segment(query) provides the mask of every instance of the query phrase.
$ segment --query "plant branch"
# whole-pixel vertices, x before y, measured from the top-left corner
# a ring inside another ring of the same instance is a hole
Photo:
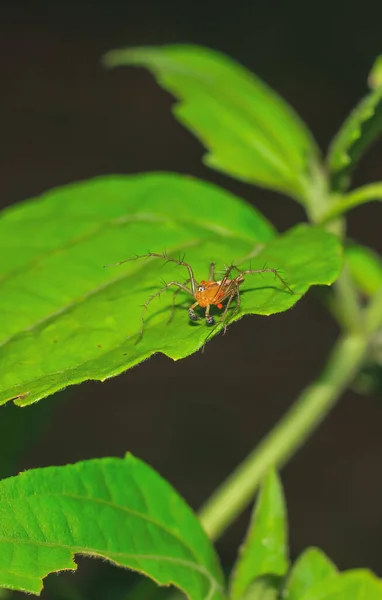
[[[305,389],[297,400],[281,420],[256,448],[214,493],[201,509],[199,515],[202,525],[212,540],[217,539],[253,498],[254,493],[271,466],[280,469],[301,446],[318,426],[351,382],[364,361],[369,340],[362,334],[353,333],[340,337],[320,378]]]
[[[360,205],[373,201],[378,201],[382,200],[382,182],[375,182],[355,189],[348,193],[342,195],[338,195],[335,200],[326,212],[321,217],[319,220],[321,223],[325,223],[335,218]]]
[[[382,288],[375,293],[371,299],[369,304],[366,310],[365,319],[366,326],[366,330],[369,335],[375,334],[382,326]]]
[[[351,333],[362,333],[365,327],[363,310],[360,305],[359,296],[351,278],[348,264],[345,261],[342,272],[333,287],[334,292],[334,296],[330,305],[331,312],[339,323],[344,331]]]

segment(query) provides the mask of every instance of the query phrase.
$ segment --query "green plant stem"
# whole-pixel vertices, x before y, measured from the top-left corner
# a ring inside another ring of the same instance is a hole
[[[345,261],[341,274],[333,286],[334,294],[333,302],[331,304],[331,310],[337,320],[341,325],[344,331],[351,333],[362,333],[365,327],[363,310],[360,305],[358,293],[351,279],[349,267]]]
[[[369,339],[361,333],[351,333],[341,337],[336,344],[325,368],[319,379],[306,388],[281,420],[256,448],[214,493],[201,509],[199,515],[202,525],[212,540],[217,539],[253,498],[254,493],[271,465],[280,469],[303,444],[321,422],[348,386],[361,366],[365,357]]]
[[[382,288],[375,293],[371,299],[366,311],[365,318],[366,330],[369,335],[376,333],[382,326]]]
[[[319,222],[324,223],[330,221],[352,209],[362,204],[372,201],[380,201],[382,198],[382,182],[375,182],[355,189],[343,195],[339,195],[326,212],[321,217]]]

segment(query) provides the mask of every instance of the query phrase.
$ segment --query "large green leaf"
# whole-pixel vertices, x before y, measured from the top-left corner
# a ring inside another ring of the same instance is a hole
[[[181,101],[174,108],[175,116],[198,137],[208,150],[205,160],[205,164],[242,180],[285,192],[301,201],[306,201],[307,183],[311,168],[318,155],[318,150],[308,130],[291,108],[272,90],[252,73],[225,55],[202,47],[183,45],[160,46],[113,50],[104,57],[105,66],[132,65],[145,66],[153,72],[159,84]]]
[[[134,569],[147,575],[161,585],[175,585],[185,592],[191,600],[223,599],[223,577],[213,548],[194,514],[167,482],[148,466],[131,455],[127,455],[124,460],[114,458],[86,461],[63,467],[52,467],[30,471],[0,482],[0,586],[38,594],[42,587],[42,580],[49,572],[77,568],[73,558],[76,553],[109,559],[117,565]]]
[[[0,404],[14,398],[19,405],[31,403],[69,385],[89,379],[103,380],[121,372],[159,351],[174,359],[182,358],[202,347],[211,331],[203,321],[191,323],[184,308],[177,307],[172,322],[168,325],[172,296],[171,292],[164,293],[151,304],[147,313],[143,338],[136,344],[141,322],[142,304],[163,285],[160,279],[184,281],[187,274],[184,269],[157,259],[137,261],[105,269],[103,265],[150,251],[162,252],[166,249],[171,257],[185,252],[198,280],[208,277],[208,262],[215,260],[220,271],[233,261],[245,267],[260,268],[267,262],[268,267],[280,269],[294,291],[302,295],[312,284],[331,284],[341,269],[341,247],[337,238],[320,228],[300,226],[276,239],[272,228],[260,214],[234,196],[209,184],[182,176],[159,174],[153,175],[105,177],[53,190],[39,198],[6,211],[0,219],[0,255],[3,259],[0,272]],[[267,315],[285,310],[294,305],[300,296],[291,294],[269,273],[262,276],[248,276],[243,286],[241,315],[250,313]],[[193,301],[190,295],[181,294],[176,306]]]
[[[294,565],[289,577],[287,584],[283,592],[283,599],[288,600],[302,600],[307,594],[312,586],[319,584],[338,575],[336,567],[326,556],[322,551],[316,548],[309,548],[300,556]]]
[[[245,543],[241,548],[239,558],[233,572],[231,588],[231,600],[237,600],[245,596],[256,598],[253,587],[251,593],[245,594],[248,587],[258,578],[265,575],[272,575],[281,576],[285,574],[288,568],[287,530],[286,519],[286,508],[281,485],[275,472],[271,471],[268,475],[262,487]],[[263,590],[258,590],[259,597]],[[272,587],[267,583],[266,588]]]
[[[349,174],[367,149],[376,139],[382,133],[382,87],[378,87],[372,91],[362,100],[345,121],[337,134],[333,140],[329,149],[328,158],[328,165],[329,169],[334,176],[334,181],[335,187],[342,188],[346,188],[349,182]]]

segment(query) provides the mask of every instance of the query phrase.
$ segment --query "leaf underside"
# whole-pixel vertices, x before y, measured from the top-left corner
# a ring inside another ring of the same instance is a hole
[[[341,247],[336,237],[319,228],[300,226],[278,238],[270,224],[260,214],[236,197],[209,184],[186,177],[168,174],[105,177],[52,190],[39,198],[3,212],[0,218],[0,256],[5,258],[0,268],[0,404],[12,398],[19,405],[29,404],[69,385],[89,379],[102,380],[120,373],[158,351],[174,359],[182,358],[202,347],[210,332],[203,320],[191,324],[186,311],[194,298],[182,292],[177,297],[173,321],[168,324],[173,294],[168,291],[152,302],[146,312],[145,329],[141,341],[136,343],[141,323],[142,304],[163,285],[160,281],[185,281],[187,270],[158,259],[141,260],[107,268],[102,266],[144,253],[167,251],[169,256],[186,255],[198,280],[207,278],[209,261],[216,261],[218,271],[234,261],[242,268],[260,268],[264,266],[279,269],[295,293],[303,295],[312,284],[331,284],[341,269]],[[242,309],[237,317],[250,313],[267,315],[289,309],[301,296],[289,293],[271,273],[248,276],[241,287]]]
[[[52,572],[68,569],[76,569],[74,554],[82,554],[107,559],[122,567],[127,567],[145,574],[161,585],[175,585],[185,592],[191,600],[223,600],[223,577],[213,548],[195,515],[168,483],[142,461],[128,454],[125,459],[109,458],[81,462],[73,465],[32,470],[0,482],[0,586],[37,594],[41,591],[43,577]]]
[[[349,175],[351,171],[367,149],[376,139],[382,133],[382,88],[379,87],[364,98],[348,117],[333,140],[328,153],[328,167],[334,177],[334,182],[337,187],[342,188],[347,188],[349,181]]]
[[[184,45],[170,45],[158,47],[143,47],[114,50],[105,55],[104,64],[108,67],[127,65],[143,66],[151,70],[162,87],[172,93],[179,101],[174,108],[174,116],[196,135],[208,150],[204,160],[205,164],[241,180],[284,192],[304,203],[311,169],[319,154],[317,147],[308,129],[289,105],[254,74],[223,54],[203,47]]]

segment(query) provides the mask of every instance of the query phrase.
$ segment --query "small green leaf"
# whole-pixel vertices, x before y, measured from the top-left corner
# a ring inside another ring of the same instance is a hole
[[[359,290],[368,295],[374,295],[382,286],[382,258],[371,249],[361,245],[353,243],[348,243],[345,247],[345,257],[350,269],[352,278]]]
[[[243,597],[247,598],[245,593],[251,583],[261,576],[266,575],[274,575],[281,576],[285,574],[288,568],[287,532],[286,519],[286,509],[281,484],[275,472],[271,471],[262,486],[245,542],[240,551],[240,555],[234,569],[231,584],[231,600],[237,600]]]
[[[335,566],[320,549],[313,548],[309,548],[301,555],[293,566],[292,570],[289,576],[287,584],[283,592],[283,599],[288,600],[302,600],[309,591],[312,586],[337,576],[337,570]]]
[[[272,90],[252,73],[225,55],[202,47],[183,45],[170,45],[159,47],[147,47],[113,50],[104,57],[104,64],[109,67],[124,65],[144,66],[152,71],[161,86],[172,93],[179,101],[174,110],[175,117],[196,135],[208,150],[204,160],[207,165],[244,181],[282,191],[303,202],[307,199],[307,183],[312,165],[318,156],[318,150],[309,131],[292,109]]]
[[[379,55],[375,60],[372,68],[368,78],[368,84],[371,89],[376,89],[382,86],[382,55]]]
[[[350,173],[362,156],[366,150],[379,136],[382,130],[382,87],[378,87],[372,91],[362,100],[345,121],[337,134],[333,140],[329,149],[327,162],[330,171],[334,177],[334,185],[339,189],[344,189],[348,186]]]
[[[359,569],[342,573],[337,576],[322,581],[313,586],[303,595],[298,597],[298,600],[382,600],[382,582],[372,573],[365,569]]]
[[[376,182],[357,188],[346,194],[334,194],[332,203],[327,206],[326,210],[322,212],[319,217],[319,222],[325,222],[334,219],[359,206],[372,201],[382,201],[382,183]]]
[[[177,257],[184,254],[193,267],[198,281],[207,278],[209,262],[215,260],[217,270],[224,271],[226,265],[234,262],[242,268],[261,268],[265,265],[281,270],[283,276],[297,294],[293,295],[270,273],[248,276],[241,287],[241,311],[236,318],[250,313],[267,315],[289,309],[312,284],[331,284],[338,276],[342,262],[340,241],[319,227],[299,226],[278,238],[265,218],[238,198],[209,184],[181,176],[161,174],[151,175],[105,177],[52,190],[38,199],[22,204],[0,215],[0,256],[5,258],[0,268],[0,404],[12,398],[20,405],[29,404],[69,385],[92,379],[102,380],[120,373],[159,351],[174,359],[182,358],[202,348],[211,332],[203,321],[191,324],[186,311],[194,299],[185,293],[177,295],[173,321],[168,324],[173,295],[169,290],[153,301],[145,313],[145,327],[142,339],[137,343],[142,317],[142,305],[164,284],[160,281],[184,281],[187,276],[185,269],[158,259],[136,261],[104,269],[104,265],[149,252],[167,252],[169,256]]]
[[[107,559],[122,567],[127,567],[145,574],[161,585],[175,585],[186,593],[191,600],[223,600],[223,578],[214,549],[192,511],[167,482],[148,466],[131,455],[127,455],[124,460],[113,458],[86,461],[63,467],[52,467],[30,471],[0,482],[0,586],[37,594],[42,589],[42,579],[50,572],[77,568],[73,558],[76,553]]]

